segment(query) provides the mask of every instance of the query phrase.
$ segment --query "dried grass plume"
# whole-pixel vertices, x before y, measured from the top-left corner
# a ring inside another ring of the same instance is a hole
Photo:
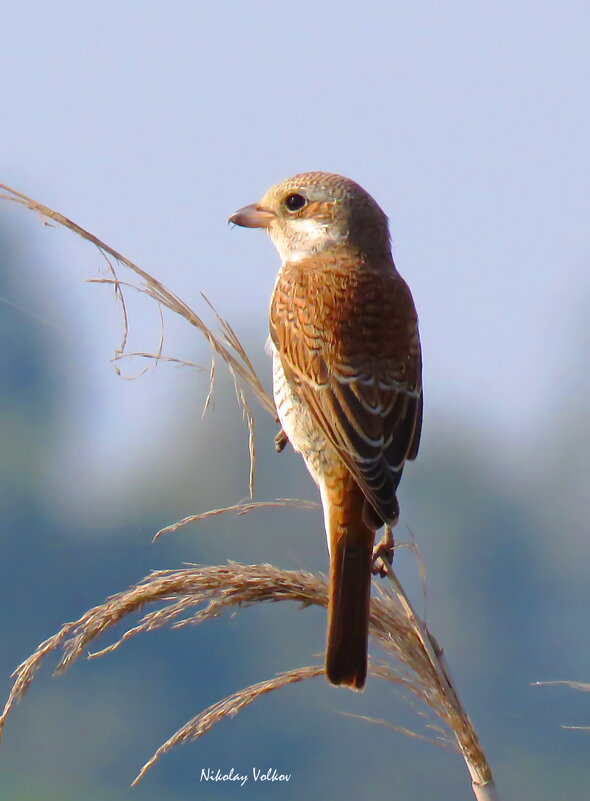
[[[94,641],[122,619],[150,605],[158,605],[148,611],[115,642],[90,655],[91,659],[114,651],[132,636],[167,626],[175,628],[199,623],[245,606],[266,602],[294,601],[305,606],[327,606],[326,578],[301,571],[282,570],[271,565],[246,565],[231,563],[223,566],[191,566],[176,570],[155,571],[132,587],[105,600],[43,642],[13,673],[14,683],[0,719],[0,734],[12,709],[23,696],[48,653],[59,651],[61,655],[55,673],[63,673]],[[441,649],[415,611],[391,568],[385,564],[388,581],[381,584],[371,602],[370,631],[389,657],[387,664],[370,664],[370,675],[396,684],[421,701],[438,721],[430,742],[459,750],[465,761],[477,801],[499,801],[490,767],[452,681]],[[248,394],[276,419],[275,404],[258,377],[247,354],[230,324],[212,308],[221,330],[216,334],[184,301],[134,263],[65,216],[1,183],[0,196],[38,213],[45,220],[63,226],[96,246],[105,260],[110,276],[96,281],[112,286],[123,317],[123,338],[115,353],[115,362],[131,354],[126,353],[128,322],[124,291],[130,288],[145,294],[162,306],[184,318],[205,337],[212,351],[208,404],[213,388],[216,357],[220,357],[230,371],[248,424],[250,452],[250,490],[252,495],[254,476],[254,421]],[[235,693],[196,715],[170,737],[145,764],[134,781],[138,781],[160,756],[178,743],[198,739],[220,720],[233,715],[265,693],[323,674],[323,666],[307,666],[286,672]],[[278,499],[274,501],[246,503],[194,515],[161,530],[156,537],[204,517],[230,512],[241,515],[262,507],[310,504],[292,499]],[[135,354],[150,358],[180,361],[162,355],[163,337],[156,354]],[[130,271],[131,280],[121,282],[116,271],[122,267]],[[412,736],[425,736],[399,729]]]

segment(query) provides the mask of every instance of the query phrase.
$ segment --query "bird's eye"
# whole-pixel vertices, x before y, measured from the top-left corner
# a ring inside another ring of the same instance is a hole
[[[301,209],[305,206],[307,202],[305,197],[298,193],[291,193],[285,198],[284,202],[286,209],[290,212],[295,212]]]

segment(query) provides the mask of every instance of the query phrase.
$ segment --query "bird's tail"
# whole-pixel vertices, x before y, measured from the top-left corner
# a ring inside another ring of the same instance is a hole
[[[326,677],[331,684],[348,686],[361,691],[365,684],[367,669],[367,653],[372,557],[374,533],[364,522],[362,512],[364,501],[361,496],[357,502],[358,514],[350,515],[350,509],[346,510],[348,520],[334,520],[335,515],[330,515],[328,535],[330,539],[330,577],[326,661]]]

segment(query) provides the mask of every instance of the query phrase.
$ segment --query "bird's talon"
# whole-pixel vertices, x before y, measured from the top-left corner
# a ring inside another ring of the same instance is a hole
[[[282,428],[281,428],[278,434],[275,436],[274,440],[276,452],[279,453],[283,451],[289,441],[288,437]]]
[[[384,562],[391,566],[393,560],[395,545],[391,527],[386,524],[383,535],[380,541],[373,550],[372,571],[373,575],[378,575],[382,578],[387,575],[387,569]]]

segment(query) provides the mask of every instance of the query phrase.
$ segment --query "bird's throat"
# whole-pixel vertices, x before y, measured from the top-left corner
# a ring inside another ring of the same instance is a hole
[[[333,226],[314,219],[292,220],[287,227],[269,230],[270,235],[283,263],[295,263],[344,243],[346,239],[345,235]]]

